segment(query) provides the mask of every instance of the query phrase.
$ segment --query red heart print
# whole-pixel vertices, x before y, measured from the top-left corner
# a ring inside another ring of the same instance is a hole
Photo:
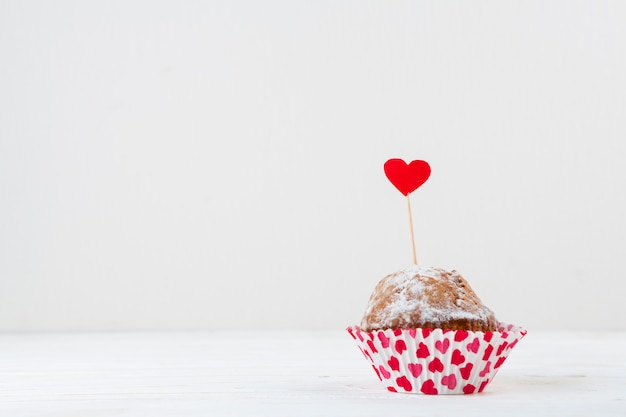
[[[359,350],[362,352],[364,356],[372,362],[372,359],[367,349],[364,349],[359,346]]]
[[[479,393],[482,392],[489,382],[489,379],[488,379],[484,381],[480,384],[478,391]]]
[[[483,355],[482,360],[484,361],[488,360],[492,353],[494,348],[493,345],[488,345]]]
[[[493,332],[487,331],[489,332],[485,332],[483,338],[486,342],[490,342],[493,336]]]
[[[455,349],[452,354],[451,361],[451,363],[455,365],[458,365],[462,364],[465,360],[465,356],[463,355],[459,349]]]
[[[372,365],[373,368],[378,378],[378,379],[382,381],[382,378],[379,371],[376,367],[377,366]]]
[[[410,337],[414,339],[416,335],[416,329],[412,328],[408,330],[408,332],[410,336]]]
[[[427,346],[427,345],[422,342],[421,341],[416,352],[416,356],[419,358],[427,358],[430,354],[429,350]]]
[[[504,362],[506,358],[507,357],[500,357],[496,362],[495,366],[494,364],[494,369],[496,369],[500,367]]]
[[[428,328],[423,328],[422,331],[422,335],[425,340],[432,332],[432,329]]]
[[[387,337],[383,331],[379,331],[377,336],[380,341],[383,348],[388,348],[390,339]]]
[[[380,373],[385,379],[389,379],[391,375],[390,372],[385,369],[384,366],[380,365],[379,368]]]
[[[348,327],[347,330],[352,337],[352,338],[356,340],[356,336],[355,336],[352,328],[350,327]]]
[[[455,388],[457,384],[457,380],[455,375],[454,374],[450,374],[442,377],[441,384],[448,387],[451,391]]]
[[[356,334],[359,340],[362,342],[364,341],[364,339],[360,330],[360,329],[357,328],[357,330]]]
[[[407,366],[408,369],[411,374],[414,378],[416,378],[421,374],[423,369],[422,365],[418,364],[409,363]]]
[[[435,342],[435,348],[441,352],[443,354],[445,354],[450,345],[450,341],[447,339],[445,339],[442,341],[439,340]]]
[[[488,361],[485,366],[483,370],[481,372],[480,370],[479,376],[482,378],[486,376],[489,373],[490,369],[491,362],[489,361]]]
[[[480,343],[478,337],[477,337],[471,342],[473,343],[468,344],[467,347],[468,351],[470,351],[474,353],[477,353],[479,349],[480,345]]]
[[[384,170],[386,175],[389,180],[402,194],[406,196],[418,188],[429,178],[431,171],[429,164],[425,161],[419,160],[412,161],[408,164],[401,159],[394,158],[387,161],[384,165]]]
[[[404,340],[403,340],[400,339],[396,341],[395,345],[395,349],[400,355],[405,350],[407,350],[406,344]]]
[[[503,351],[506,347],[508,344],[508,342],[506,341],[499,346],[496,354],[497,356],[501,355]]]
[[[439,358],[436,358],[428,364],[428,369],[432,372],[442,372],[444,368],[444,366],[442,362],[441,362]]]
[[[396,392],[398,391],[394,388],[396,387],[388,386],[387,389],[392,392]]]
[[[405,391],[410,392],[412,389],[412,385],[406,377],[407,376],[401,376],[402,377],[398,377],[396,380],[397,385],[405,390]]]
[[[508,348],[510,349],[514,349],[513,348],[517,343],[520,340],[518,339],[515,340],[509,344]]]
[[[455,342],[460,342],[466,339],[468,336],[469,335],[467,331],[462,330],[458,330],[455,334],[454,339]]]
[[[420,391],[425,394],[434,395],[438,394],[438,390],[435,388],[433,380],[429,379],[430,380],[427,380],[423,383],[421,388]]]
[[[396,328],[393,332],[395,336],[400,336],[402,333],[403,329],[399,328],[397,330]]]
[[[369,341],[368,339],[367,344],[372,352],[374,353],[378,353],[378,352],[374,344],[370,339]]]
[[[472,363],[468,363],[465,367],[459,369],[460,372],[462,377],[464,380],[468,380],[470,376],[471,372],[473,368],[473,364]]]
[[[463,393],[466,394],[473,394],[476,389],[475,385],[469,384],[464,387],[463,388]]]
[[[391,369],[395,371],[398,371],[399,369],[399,363],[398,359],[394,356],[390,356],[392,357],[388,360],[388,364]]]

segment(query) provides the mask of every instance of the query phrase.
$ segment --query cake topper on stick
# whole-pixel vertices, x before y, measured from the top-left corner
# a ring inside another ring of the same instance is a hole
[[[419,187],[429,178],[431,171],[429,164],[425,161],[421,160],[416,160],[412,161],[408,164],[401,159],[393,158],[384,163],[384,170],[386,175],[389,180],[403,195],[407,197],[408,213],[413,255],[413,263],[417,264],[411,207],[409,194]]]

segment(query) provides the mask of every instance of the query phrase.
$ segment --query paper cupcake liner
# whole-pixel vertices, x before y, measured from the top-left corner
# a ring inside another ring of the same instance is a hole
[[[347,330],[357,343],[359,348],[365,357],[371,364],[377,376],[389,391],[428,394],[469,394],[482,392],[495,376],[514,346],[525,336],[526,330],[516,325],[499,323],[497,332],[479,332],[459,330],[425,329],[407,329],[362,331],[359,326],[350,326]]]

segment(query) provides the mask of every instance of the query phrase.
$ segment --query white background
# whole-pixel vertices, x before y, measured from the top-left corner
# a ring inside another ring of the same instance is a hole
[[[405,200],[386,179],[381,166],[387,158],[425,159],[432,165],[432,178],[412,195],[418,259],[424,264],[459,270],[500,318],[535,330],[626,329],[624,298],[626,149],[626,3],[615,1],[430,1],[426,2],[342,1],[16,1],[0,0],[0,331],[74,330],[337,329],[359,322],[372,286],[385,275],[412,263]]]

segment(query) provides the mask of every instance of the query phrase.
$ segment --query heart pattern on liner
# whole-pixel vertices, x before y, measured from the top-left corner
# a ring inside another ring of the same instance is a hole
[[[500,323],[497,332],[454,331],[438,329],[411,329],[379,330],[372,332],[364,332],[357,325],[347,329],[374,370],[378,378],[390,392],[398,392],[431,394],[470,394],[482,392],[493,379],[512,349],[526,334],[526,330],[516,325]]]
[[[451,360],[451,364],[455,365],[459,365],[465,362],[465,357],[461,352],[461,350],[457,349],[455,349],[452,354]]]
[[[443,341],[439,340],[435,342],[435,348],[441,352],[443,354],[445,354],[450,345],[450,340],[448,339],[444,339]]]
[[[409,363],[407,366],[408,371],[409,371],[414,378],[418,378],[421,373],[423,369],[422,365],[418,364]]]

